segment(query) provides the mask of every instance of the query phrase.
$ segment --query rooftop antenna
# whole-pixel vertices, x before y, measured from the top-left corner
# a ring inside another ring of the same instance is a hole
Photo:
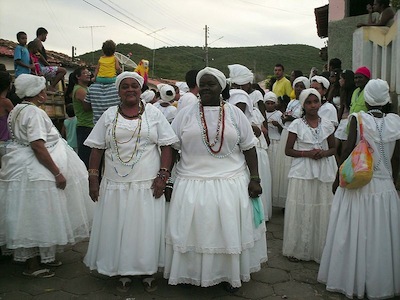
[[[94,64],[94,52],[93,35],[93,28],[97,28],[104,27],[106,26],[98,25],[91,25],[87,26],[81,26],[78,28],[90,28],[91,32],[91,36],[92,48],[92,64]]]

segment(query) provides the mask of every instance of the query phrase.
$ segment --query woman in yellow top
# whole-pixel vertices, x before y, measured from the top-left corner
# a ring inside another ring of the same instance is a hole
[[[103,43],[102,50],[104,55],[100,57],[95,72],[94,77],[97,83],[115,83],[117,73],[121,73],[121,68],[118,60],[115,56],[116,44],[112,40],[108,40]]]

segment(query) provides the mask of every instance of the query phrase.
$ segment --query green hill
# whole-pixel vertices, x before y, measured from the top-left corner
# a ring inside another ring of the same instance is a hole
[[[228,74],[227,64],[241,64],[246,66],[256,74],[256,80],[260,81],[273,74],[273,68],[276,63],[282,63],[285,67],[286,74],[290,74],[291,71],[295,69],[301,70],[307,77],[311,68],[315,66],[321,70],[324,63],[319,56],[319,49],[311,46],[295,44],[296,45],[281,45],[231,48],[209,48],[209,66],[217,68]],[[155,50],[155,67],[153,71],[153,50],[138,44],[117,44],[117,52],[124,54],[132,53],[131,59],[137,63],[142,59],[147,59],[150,63],[150,69],[149,73],[150,77],[161,78],[183,80],[186,72],[191,69],[202,69],[205,65],[205,53],[202,47],[164,47]],[[95,63],[102,54],[101,50],[81,55],[79,58],[89,63],[93,60]]]

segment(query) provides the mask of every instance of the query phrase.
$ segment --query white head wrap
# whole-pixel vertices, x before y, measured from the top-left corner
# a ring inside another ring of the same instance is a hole
[[[304,107],[305,100],[309,97],[310,94],[315,95],[318,99],[320,103],[321,101],[321,96],[319,92],[315,89],[313,88],[309,88],[304,90],[300,93],[299,99],[301,106]]]
[[[141,94],[141,99],[143,99],[146,103],[150,103],[154,98],[155,97],[155,93],[151,90],[147,90]]]
[[[175,95],[176,95],[175,90],[171,85],[165,84],[158,84],[157,87],[160,93],[160,98],[161,102],[168,103],[172,100],[174,99]]]
[[[369,104],[371,106],[382,106],[390,102],[389,87],[388,83],[384,80],[380,79],[372,79],[370,80],[369,80],[364,89],[364,96],[365,102]]]
[[[250,121],[252,117],[253,107],[252,101],[248,93],[240,89],[231,89],[230,91],[229,89],[230,97],[227,101],[232,104],[235,105],[238,103],[245,103],[246,105],[245,112],[244,112],[246,116]]]
[[[45,77],[28,74],[20,74],[15,80],[14,84],[16,89],[16,93],[18,97],[22,99],[36,96],[37,95],[46,87],[46,81]]]
[[[293,81],[292,88],[294,89],[296,84],[300,82],[302,82],[304,85],[306,89],[310,88],[310,81],[307,77],[301,76],[299,77],[298,77]]]
[[[327,89],[329,88],[330,84],[329,80],[322,76],[316,75],[311,78],[311,82],[315,81],[323,85],[324,88]]]
[[[176,82],[175,84],[179,89],[180,96],[189,91],[189,88],[186,82]]]
[[[196,77],[196,83],[199,87],[201,77],[202,77],[207,74],[214,76],[218,81],[223,91],[225,89],[226,85],[226,78],[224,74],[220,71],[217,69],[209,67],[207,67],[199,71]]]
[[[278,101],[277,95],[274,93],[270,91],[270,92],[265,93],[264,98],[264,102],[269,101],[273,101],[271,102],[277,103]]]
[[[230,78],[228,80],[232,83],[240,85],[242,85],[253,82],[254,76],[252,72],[246,67],[242,65],[238,64],[234,64],[232,65],[228,65],[228,68],[230,72],[229,74]]]
[[[117,90],[119,90],[119,87],[122,81],[123,80],[127,78],[132,78],[138,81],[140,87],[143,87],[144,82],[144,78],[137,73],[135,72],[129,72],[125,71],[127,72],[123,72],[116,77],[115,85],[116,85]]]

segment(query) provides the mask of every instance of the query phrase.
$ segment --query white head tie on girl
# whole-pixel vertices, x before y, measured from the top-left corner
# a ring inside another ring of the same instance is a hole
[[[373,79],[369,80],[364,89],[364,96],[365,102],[369,104],[371,106],[382,106],[390,102],[389,87],[387,82],[381,79]]]
[[[228,65],[228,68],[230,72],[229,75],[230,76],[229,80],[230,82],[238,85],[242,85],[246,84],[251,83],[253,82],[254,76],[252,72],[246,67],[242,65],[238,64],[234,64],[232,65]]]
[[[318,99],[320,103],[321,101],[321,96],[319,92],[316,89],[312,88],[308,88],[310,89],[306,89],[301,92],[299,97],[299,101],[302,107],[304,107],[305,100],[311,95],[311,94],[316,96]]]
[[[209,67],[207,67],[199,71],[196,77],[196,83],[199,87],[201,77],[202,77],[207,74],[211,75],[217,78],[218,81],[223,91],[224,88],[225,90],[226,84],[226,78],[224,74],[220,71],[217,69]]]
[[[298,77],[294,80],[292,86],[294,90],[296,84],[300,82],[302,82],[304,85],[306,89],[310,88],[310,82],[308,78],[303,76],[299,76],[301,77]]]
[[[311,82],[315,81],[321,84],[322,84],[322,86],[326,89],[328,89],[330,85],[330,84],[329,80],[322,76],[317,75],[311,78]]]
[[[141,99],[145,101],[146,103],[150,103],[154,98],[155,97],[155,93],[151,90],[147,90],[141,94]]]
[[[271,92],[267,92],[267,94],[266,92],[263,98],[265,103],[267,101],[273,101],[271,102],[277,103],[278,101],[277,95],[275,93]]]
[[[167,84],[158,84],[157,87],[160,93],[161,102],[168,103],[172,100],[173,100],[176,94],[175,93],[175,89],[171,86]]]

